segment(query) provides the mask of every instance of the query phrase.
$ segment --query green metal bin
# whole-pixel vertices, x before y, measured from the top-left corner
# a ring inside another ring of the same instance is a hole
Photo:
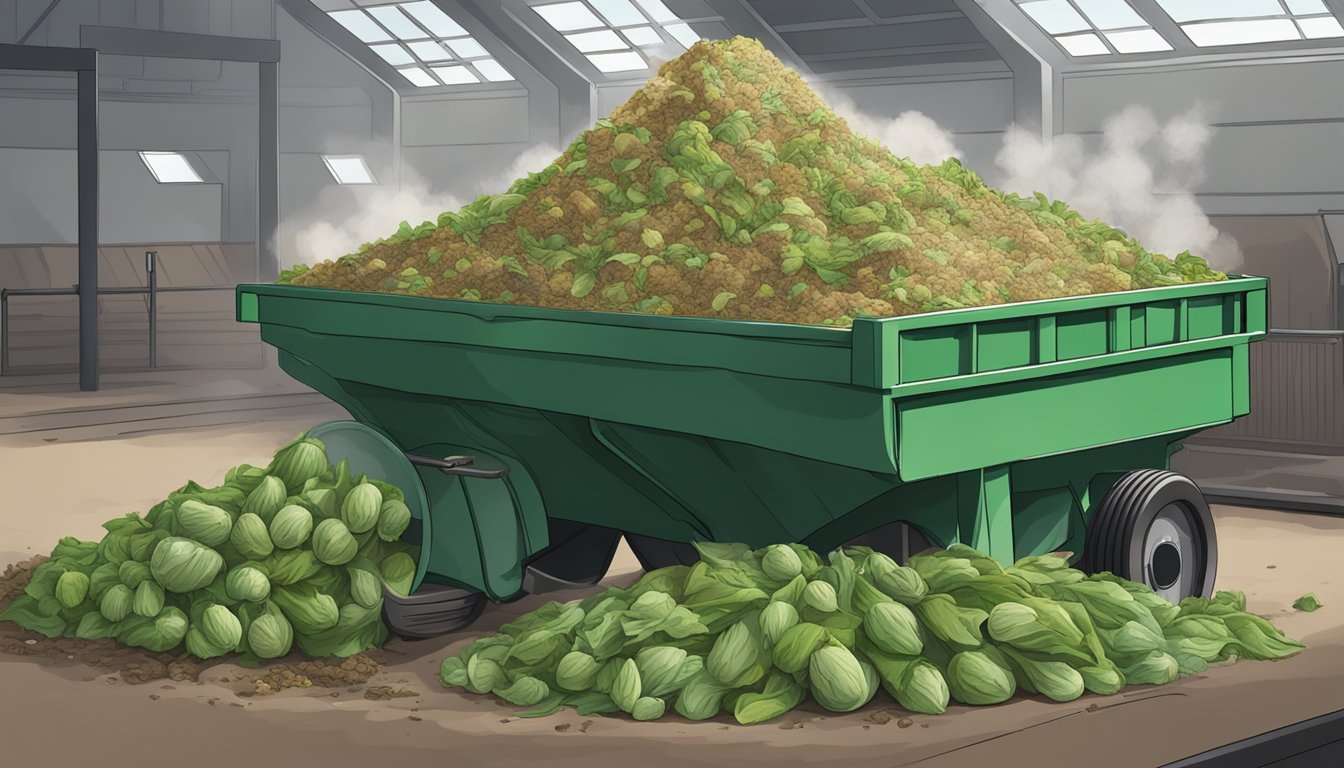
[[[1185,436],[1248,413],[1248,345],[1266,331],[1267,280],[1235,276],[1225,281],[857,321],[849,328],[553,309],[278,285],[239,285],[237,319],[261,324],[261,339],[277,348],[282,369],[344,407],[358,423],[398,451],[420,457],[469,456],[487,478],[416,465],[425,505],[419,510],[423,582],[472,590],[499,602],[523,595],[529,564],[541,563],[560,582],[584,583],[600,576],[620,533],[652,553],[652,542],[743,541],[753,545],[794,540],[825,550],[892,523],[908,524],[937,546],[961,541],[1004,560],[1052,551],[1085,552],[1092,518],[1103,511],[1106,530],[1092,530],[1094,563],[1117,571],[1154,569],[1159,545],[1141,540],[1153,522],[1136,521],[1134,508],[1159,503],[1190,507],[1185,525],[1212,540],[1211,524],[1197,491],[1172,490],[1171,473],[1137,477],[1136,470],[1163,470]],[[1208,574],[1180,587],[1185,592],[1211,589],[1211,561],[1189,566]]]

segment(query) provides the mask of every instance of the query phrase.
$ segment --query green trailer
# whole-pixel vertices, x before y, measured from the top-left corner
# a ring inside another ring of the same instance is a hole
[[[623,534],[647,569],[690,560],[692,541],[801,542],[821,551],[850,542],[870,543],[899,555],[929,545],[969,544],[1004,561],[1044,552],[1072,551],[1086,569],[1110,571],[1146,583],[1171,600],[1212,590],[1218,548],[1208,507],[1194,482],[1166,468],[1188,435],[1248,413],[1248,345],[1266,331],[1267,280],[1236,275],[1229,280],[879,319],[860,318],[847,328],[543,308],[278,285],[240,285],[237,292],[238,320],[257,323],[287,373],[344,407],[353,418],[314,429],[333,454],[405,488],[416,521],[407,536],[422,548],[412,596],[389,602],[389,623],[403,636],[426,636],[465,627],[486,604],[552,588],[596,583]]]

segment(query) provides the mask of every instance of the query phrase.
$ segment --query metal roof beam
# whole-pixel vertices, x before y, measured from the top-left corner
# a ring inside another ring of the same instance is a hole
[[[1058,131],[1060,109],[1055,62],[1025,41],[1032,32],[1043,35],[1009,0],[954,0],[955,4],[1005,62],[1013,74],[1014,108],[1014,124],[1048,137]],[[1056,59],[1061,57],[1053,41],[1044,41]],[[1023,21],[1030,29],[1022,27]]]
[[[1200,50],[1189,39],[1177,23],[1159,6],[1155,0],[1127,0],[1133,9],[1148,21],[1152,26],[1173,48],[1178,53],[1191,53]]]
[[[811,70],[802,59],[783,38],[778,29],[772,26],[745,0],[705,0],[706,4],[723,18],[723,23],[736,34],[755,38],[789,67],[804,75],[811,74]]]

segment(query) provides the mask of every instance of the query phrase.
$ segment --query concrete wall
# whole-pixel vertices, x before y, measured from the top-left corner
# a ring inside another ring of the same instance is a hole
[[[1014,113],[1014,85],[1010,74],[977,76],[965,79],[886,81],[830,82],[827,86],[850,98],[864,114],[874,118],[895,118],[906,111],[918,111],[928,116],[952,135],[952,140],[963,155],[962,162],[988,178],[992,176],[995,155],[1001,146],[1004,133],[1012,124]],[[897,154],[902,153],[900,147],[890,147]]]
[[[1211,214],[1307,213],[1344,206],[1344,103],[1340,83],[1344,81],[1344,59],[1329,60],[1266,60],[1209,65],[1169,66],[1157,71],[1122,71],[1068,74],[1063,79],[1063,131],[1095,137],[1106,117],[1129,103],[1148,106],[1160,120],[1180,114],[1197,104],[1203,106],[1215,130],[1204,163],[1205,177],[1195,189],[1200,203]]]

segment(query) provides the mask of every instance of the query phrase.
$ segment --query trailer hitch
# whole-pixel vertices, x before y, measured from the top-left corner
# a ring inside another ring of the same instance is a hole
[[[488,479],[499,479],[506,476],[511,469],[507,466],[489,469],[475,466],[476,456],[462,455],[447,456],[441,459],[406,453],[406,458],[414,465],[437,468],[445,474],[458,476]]]

